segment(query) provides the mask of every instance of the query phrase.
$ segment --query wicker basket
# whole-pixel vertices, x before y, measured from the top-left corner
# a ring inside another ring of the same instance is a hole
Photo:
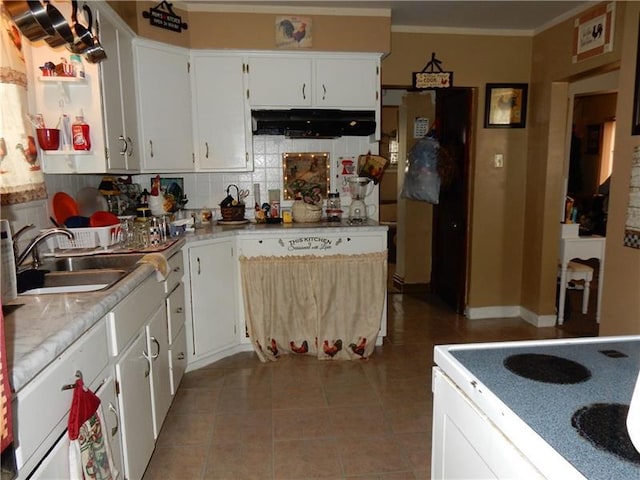
[[[227,207],[220,207],[222,219],[225,221],[237,221],[244,220],[245,216],[245,205],[243,204]]]
[[[311,223],[320,221],[322,214],[322,207],[319,205],[315,205],[309,204],[301,200],[296,200],[293,204],[292,209],[292,213],[293,221],[299,223]]]

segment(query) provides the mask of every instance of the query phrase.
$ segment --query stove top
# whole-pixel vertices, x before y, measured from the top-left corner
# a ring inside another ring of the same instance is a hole
[[[640,365],[640,337],[628,337],[629,339],[613,341],[602,338],[557,341],[515,342],[490,344],[445,346],[446,351],[469,372],[464,380],[480,382],[479,388],[486,388],[588,479],[640,478],[640,456],[631,443],[622,419],[628,409]]]

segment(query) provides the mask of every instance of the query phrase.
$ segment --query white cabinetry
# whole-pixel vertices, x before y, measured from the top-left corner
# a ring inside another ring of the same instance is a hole
[[[249,75],[249,98],[251,106],[292,107],[310,107],[312,102],[312,62],[309,58],[298,57],[261,55],[248,57]]]
[[[233,54],[193,53],[193,80],[194,144],[196,169],[200,171],[249,171],[253,169],[253,163],[250,112],[245,93],[246,89],[244,83],[245,78],[243,57]]]
[[[137,94],[138,98],[141,147],[143,156],[142,163],[142,170],[152,172],[177,171],[193,171],[192,124],[189,61],[189,51],[160,43],[137,39],[135,43],[134,54],[137,67]]]
[[[172,401],[172,397],[170,376],[170,358],[166,308],[163,303],[150,320],[146,327],[147,339],[147,353],[150,359],[150,386],[152,398],[152,406],[154,438],[157,438]]]
[[[100,64],[102,95],[105,122],[106,156],[108,168],[112,170],[140,170],[140,158],[137,129],[137,111],[134,85],[133,34],[117,20],[111,10],[101,6],[98,15],[100,38],[101,44],[108,53],[109,57]]]
[[[308,107],[350,109],[379,109],[379,55],[347,54],[315,55],[286,54],[274,55],[265,54],[248,58],[249,72],[249,97],[251,106],[264,108],[268,107],[279,108],[303,108]]]
[[[237,311],[237,263],[234,254],[234,241],[231,237],[208,242],[188,248],[190,289],[191,295],[191,335],[190,362],[219,352],[238,343],[236,333]]]
[[[544,478],[541,474],[531,463],[480,410],[439,368],[435,367],[433,371],[433,390],[434,394],[432,448],[432,478],[457,478],[474,479],[507,478],[525,478],[529,479]]]

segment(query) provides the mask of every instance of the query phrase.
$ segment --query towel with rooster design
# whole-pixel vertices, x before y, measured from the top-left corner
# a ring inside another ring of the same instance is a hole
[[[247,330],[260,361],[274,361],[284,355],[310,355],[322,360],[353,360],[366,359],[373,353],[386,298],[386,251],[371,254],[349,255],[271,257],[241,257],[240,262]]]

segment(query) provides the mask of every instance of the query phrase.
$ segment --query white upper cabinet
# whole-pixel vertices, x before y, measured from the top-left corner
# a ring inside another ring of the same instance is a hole
[[[139,111],[139,126],[142,155],[142,170],[150,172],[193,171],[193,155],[189,53],[187,50],[145,40],[136,40],[134,49],[137,68],[137,91]]]
[[[368,109],[375,108],[379,101],[379,60],[370,58],[319,58],[314,61],[315,80],[314,85],[314,105],[330,108],[361,108]]]
[[[197,171],[249,171],[253,169],[253,164],[250,111],[247,103],[243,57],[231,54],[194,53],[192,57],[193,71],[193,94],[194,146],[196,167]]]
[[[378,109],[380,80],[379,71],[379,54],[309,54],[305,55],[281,53],[277,55],[264,54],[248,57],[249,100],[251,107],[268,108],[304,108],[308,107],[350,109]]]
[[[133,36],[126,27],[120,26],[106,8],[100,7],[104,9],[97,12],[101,44],[108,53],[108,58],[100,64],[101,82],[101,88],[105,121],[105,136],[107,164],[109,170],[122,171],[136,171],[140,169],[140,155],[137,130],[137,113],[134,84],[135,75],[134,70],[132,40]]]
[[[309,107],[312,103],[312,62],[310,58],[283,56],[260,55],[262,56],[252,56],[248,58],[249,99],[251,106],[288,107]]]

